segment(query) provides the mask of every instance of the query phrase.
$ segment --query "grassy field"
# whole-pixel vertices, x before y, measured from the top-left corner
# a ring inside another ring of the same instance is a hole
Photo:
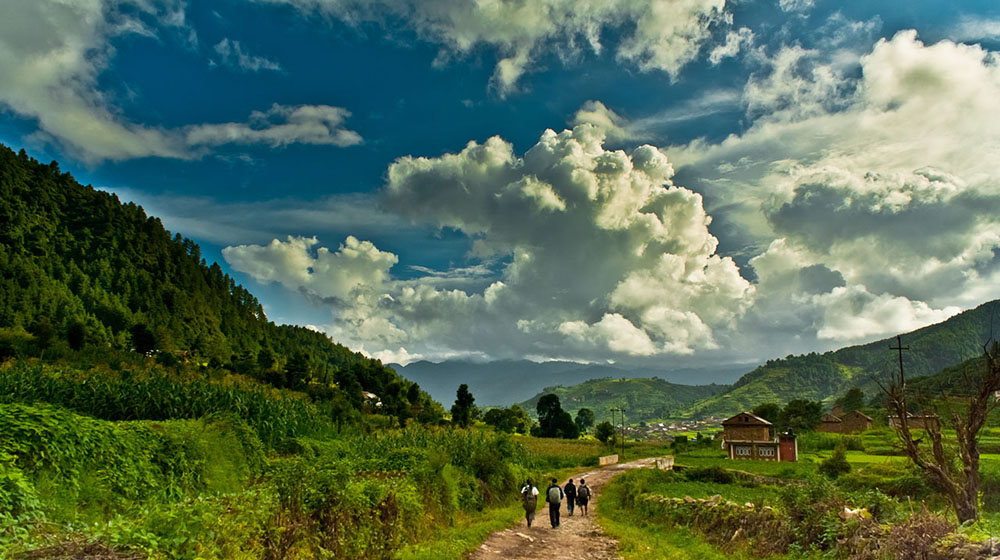
[[[801,479],[816,473],[816,467],[811,458],[797,462],[776,462],[745,460],[729,460],[723,451],[714,444],[709,447],[699,448],[675,455],[675,463],[682,467],[699,467],[722,466],[726,468],[758,475],[796,479]]]
[[[526,437],[516,438],[527,450],[534,466],[555,469],[583,466],[598,466],[598,460],[600,456],[619,454],[621,460],[628,461],[648,457],[668,455],[672,454],[669,444],[657,442],[626,442],[624,458],[621,457],[621,447],[612,449],[595,439],[587,438],[572,440]]]

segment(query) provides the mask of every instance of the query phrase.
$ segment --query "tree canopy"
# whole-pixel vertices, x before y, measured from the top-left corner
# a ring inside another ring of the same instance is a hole
[[[539,420],[539,425],[536,433],[540,437],[575,439],[579,437],[579,430],[570,413],[563,410],[558,396],[550,393],[541,397],[536,407]]]
[[[469,390],[467,384],[461,384],[457,390],[455,404],[451,407],[452,423],[461,427],[468,427],[476,415],[477,410],[474,404],[475,399]]]
[[[595,417],[593,411],[588,408],[581,408],[577,413],[575,420],[575,423],[581,433],[585,433],[590,427],[594,425]]]
[[[780,430],[790,430],[794,432],[806,432],[815,430],[822,420],[823,409],[821,403],[817,401],[810,401],[802,399],[796,399],[787,403],[779,415],[778,420],[778,426]]]

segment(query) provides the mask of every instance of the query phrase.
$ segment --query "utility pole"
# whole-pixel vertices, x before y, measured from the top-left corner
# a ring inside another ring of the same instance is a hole
[[[899,381],[899,397],[903,412],[900,412],[899,425],[906,428],[908,420],[905,416],[908,415],[905,402],[906,396],[905,379],[904,374],[902,354],[902,350],[909,350],[908,346],[904,347],[901,342],[901,336],[897,334],[897,345],[894,347],[890,345],[890,350],[894,350],[898,351],[900,376]]]
[[[612,426],[615,422],[615,412],[621,412],[621,453],[620,458],[624,460],[624,439],[625,435],[624,416],[625,410],[622,408],[612,408],[608,409],[612,412]]]
[[[899,358],[900,382],[900,387],[905,387],[905,382],[903,366],[902,351],[905,350],[909,350],[908,346],[906,347],[902,346],[901,340],[901,336],[897,334],[897,347],[890,346],[890,350],[897,350]]]
[[[614,415],[615,412],[621,412],[621,453],[620,455],[621,459],[624,459],[624,452],[625,430],[625,425],[624,421],[625,417],[625,408],[611,408],[610,410],[612,413],[612,426],[615,420]]]

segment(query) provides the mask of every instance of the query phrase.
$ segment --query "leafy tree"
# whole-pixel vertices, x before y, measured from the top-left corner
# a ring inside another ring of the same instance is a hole
[[[846,392],[843,396],[835,401],[835,404],[840,406],[845,413],[858,410],[864,407],[865,395],[859,388],[852,388]]]
[[[469,426],[475,416],[474,411],[475,407],[474,403],[475,399],[469,390],[467,384],[461,384],[457,390],[455,403],[451,408],[452,420],[453,424],[464,428]]]
[[[508,433],[525,433],[530,429],[531,421],[526,412],[519,406],[515,404],[508,408],[494,408],[489,410],[483,415],[483,419],[486,424],[494,427],[496,430]]]
[[[781,407],[775,403],[764,403],[755,407],[751,410],[752,414],[764,419],[774,424],[778,422],[781,411]]]
[[[417,383],[413,383],[408,386],[406,397],[411,406],[418,406],[421,399],[420,388]]]
[[[612,441],[615,435],[615,430],[613,425],[608,421],[603,421],[595,426],[594,435],[599,441],[606,444],[610,441]]]
[[[312,366],[309,355],[304,352],[296,352],[288,362],[285,367],[285,383],[288,388],[295,390],[300,390],[305,387],[312,375]]]
[[[581,408],[577,413],[575,420],[575,423],[581,433],[585,433],[590,427],[594,425],[595,417],[593,411],[588,408]]]
[[[483,418],[484,423],[495,428],[498,431],[502,431],[510,433],[513,430],[509,430],[505,421],[504,413],[505,409],[501,408],[491,408],[484,413]]]
[[[779,415],[778,422],[780,429],[785,430],[790,430],[794,432],[804,432],[813,431],[822,422],[822,404],[818,401],[809,401],[802,399],[796,399],[787,403]]]
[[[529,433],[532,426],[533,422],[526,411],[521,406],[514,404],[507,410],[516,433],[524,434]]]
[[[257,372],[266,372],[272,370],[275,364],[275,356],[273,351],[269,347],[265,346],[259,352],[257,356]]]
[[[362,393],[364,390],[361,384],[352,370],[348,369],[337,372],[335,378],[337,384],[343,393],[346,400],[355,410],[361,410],[363,406],[364,401]]]
[[[538,435],[541,437],[575,439],[579,437],[579,431],[570,414],[562,409],[558,396],[550,393],[541,397],[536,406],[539,419]]]
[[[252,355],[248,350],[238,355],[234,355],[230,367],[233,371],[248,375],[255,375],[257,372],[257,356]]]

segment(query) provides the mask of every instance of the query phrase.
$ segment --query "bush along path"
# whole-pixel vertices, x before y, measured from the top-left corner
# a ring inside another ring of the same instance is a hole
[[[595,521],[600,494],[605,484],[615,476],[633,468],[650,467],[656,458],[648,458],[606,467],[573,476],[575,482],[584,477],[592,493],[589,516],[584,516],[578,507],[572,517],[567,514],[565,499],[561,506],[561,521],[558,529],[551,528],[548,513],[548,505],[544,503],[544,494],[548,483],[539,482],[539,508],[531,528],[527,527],[523,517],[518,525],[492,534],[482,545],[468,556],[469,560],[515,559],[520,560],[615,560],[620,559],[617,542],[605,534]],[[567,480],[562,480],[559,485],[564,486]]]

